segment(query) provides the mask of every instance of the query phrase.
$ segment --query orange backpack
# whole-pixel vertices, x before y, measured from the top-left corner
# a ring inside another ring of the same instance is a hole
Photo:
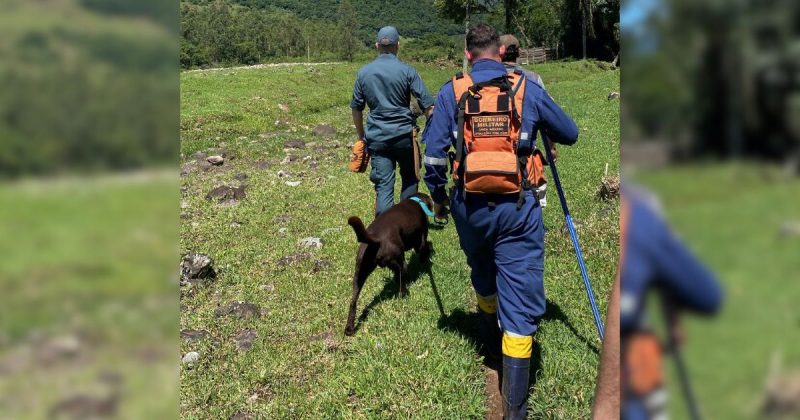
[[[456,153],[453,169],[454,180],[459,181],[466,192],[480,194],[509,194],[518,193],[520,197],[519,205],[524,201],[524,190],[530,190],[532,186],[538,186],[543,178],[542,158],[517,155],[522,119],[523,100],[525,93],[525,79],[521,72],[515,72],[485,82],[475,83],[468,75],[458,74],[453,78],[453,86],[458,108],[458,125]]]

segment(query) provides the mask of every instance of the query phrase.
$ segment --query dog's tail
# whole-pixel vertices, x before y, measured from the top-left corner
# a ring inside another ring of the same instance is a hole
[[[367,231],[362,221],[358,216],[352,216],[348,219],[348,223],[353,229],[359,242],[366,244],[376,244],[378,243]]]

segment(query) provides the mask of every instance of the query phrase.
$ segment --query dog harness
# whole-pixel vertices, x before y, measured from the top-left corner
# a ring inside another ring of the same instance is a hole
[[[424,202],[423,200],[418,197],[410,197],[411,200],[417,202],[420,206],[425,214],[429,217],[435,217],[435,214],[428,207]]]

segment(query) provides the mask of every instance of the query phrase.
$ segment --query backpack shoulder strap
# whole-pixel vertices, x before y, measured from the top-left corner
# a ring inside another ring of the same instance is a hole
[[[459,73],[453,79],[453,84],[454,94],[457,106],[458,113],[457,122],[456,145],[456,154],[455,161],[459,163],[460,167],[463,162],[464,152],[464,130],[466,107],[466,103],[468,95],[468,91],[473,85],[473,81],[470,76]]]
[[[459,73],[453,78],[452,82],[454,93],[455,99],[458,104],[464,94],[473,84],[473,82],[470,76],[460,73]]]

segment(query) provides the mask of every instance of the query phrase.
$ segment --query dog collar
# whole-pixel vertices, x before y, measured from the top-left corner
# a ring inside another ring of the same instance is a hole
[[[425,214],[429,217],[434,217],[435,215],[434,214],[428,207],[421,198],[417,197],[410,197],[410,199],[418,203],[422,209]]]

